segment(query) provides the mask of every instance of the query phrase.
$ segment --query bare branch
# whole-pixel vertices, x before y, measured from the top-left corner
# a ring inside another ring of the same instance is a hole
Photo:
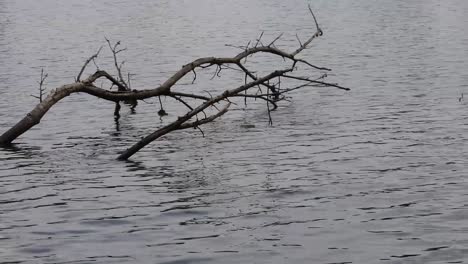
[[[269,45],[266,45],[269,47],[273,45],[274,45],[275,42],[280,39],[283,35],[283,33],[282,33],[274,39]]]
[[[190,94],[178,92],[172,92],[172,91],[169,93],[164,95],[173,96],[184,97],[198,99],[207,101],[211,99],[211,98],[205,96],[194,94]]]
[[[39,84],[39,98],[40,102],[42,102],[43,96],[45,89],[46,88],[43,88],[44,83],[46,79],[48,76],[48,75],[46,72],[44,75],[44,71],[42,67],[41,69],[41,76]]]
[[[131,83],[130,78],[131,74],[129,73],[127,73],[127,78],[128,88],[131,89]]]
[[[94,60],[98,57],[99,54],[103,47],[101,46],[95,54],[94,54],[86,60],[80,71],[75,80],[78,82],[80,81],[81,76],[83,73],[88,64],[92,61],[93,61],[97,69],[99,69],[96,64]]]
[[[324,67],[322,67],[316,66],[312,64],[305,60],[301,59],[296,59],[297,62],[300,62],[309,66],[315,69],[320,70],[327,71],[331,71],[331,69]]]
[[[109,48],[111,51],[113,55],[114,63],[115,68],[116,68],[119,80],[118,81],[122,85],[116,85],[119,87],[119,91],[131,90],[130,89],[128,85],[125,81],[122,74],[122,67],[125,62],[124,61],[119,64],[118,61],[117,54],[121,52],[126,50],[126,48],[120,49],[117,48],[120,46],[120,41],[117,41],[113,46],[111,43],[109,39],[105,38],[105,39],[108,44]]]
[[[193,107],[189,105],[189,104],[179,97],[171,94],[172,95],[168,95],[171,97],[185,105],[185,106],[191,110],[193,110]]]
[[[297,33],[296,36],[297,41],[298,39],[299,45],[300,46],[302,46],[303,45]]]
[[[107,79],[114,85],[118,87],[118,91],[127,91],[127,87],[123,86],[120,82],[105,71],[98,70],[92,75],[82,82],[87,84],[91,84],[101,77],[105,77]]]
[[[263,45],[261,42],[261,38],[263,37],[264,31],[262,31],[262,32],[258,38],[257,37],[256,44],[253,46],[256,47],[259,45],[257,44]]]
[[[319,26],[318,22],[314,13],[312,10],[312,9],[309,3],[308,8],[310,12],[313,17],[316,27],[317,31],[320,32],[320,36],[324,34],[323,33]]]
[[[192,84],[194,84],[196,80],[197,76],[195,69],[192,69],[192,71],[194,75],[192,82]]]
[[[310,5],[308,5],[309,10],[314,20],[316,27],[316,33],[311,36],[306,42],[301,45],[300,46],[297,50],[290,54],[294,56],[298,54],[302,51],[307,48],[310,43],[316,38],[323,35],[323,31],[320,28],[317,20],[314,14]]]
[[[177,129],[185,129],[189,128],[198,127],[201,125],[211,122],[221,116],[227,112],[229,107],[231,104],[232,103],[227,103],[226,106],[222,108],[219,112],[214,115],[212,115],[203,119],[198,120],[193,122],[187,123],[185,123],[179,126]]]
[[[240,63],[239,62],[238,66],[244,73],[252,79],[255,80],[257,80],[257,77],[243,65]],[[277,91],[275,87],[270,85],[267,83],[260,84],[266,87],[270,90],[271,90],[274,96],[275,96],[277,95]],[[245,83],[247,82],[247,78],[244,79]]]
[[[348,91],[351,89],[349,88],[343,87],[337,84],[330,83],[321,81],[319,81],[303,77],[300,77],[288,75],[284,75],[282,76],[286,78],[293,79],[308,82],[307,86],[308,85],[313,84],[317,84],[322,85],[326,87],[333,87],[344,90]]]
[[[43,87],[45,80],[48,76],[48,73],[44,74],[44,71],[42,67],[41,70],[41,75],[39,83],[38,81],[39,86],[38,90],[39,92],[39,96],[31,95],[29,96],[36,98],[37,100],[38,98],[41,103],[43,99],[43,93],[44,95],[45,88],[43,88]]]

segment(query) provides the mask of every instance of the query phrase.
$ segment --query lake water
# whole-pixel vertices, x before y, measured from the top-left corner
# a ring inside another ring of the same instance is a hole
[[[113,104],[85,95],[74,95],[55,106],[36,127],[19,138],[13,148],[0,149],[0,263],[290,263],[468,263],[468,104],[462,94],[468,95],[468,2],[461,0],[358,0],[352,1],[310,0],[325,33],[302,56],[316,64],[334,69],[328,80],[353,88],[349,93],[334,89],[315,88],[298,91],[273,114],[273,126],[269,126],[264,104],[252,102],[245,108],[242,102],[219,120],[204,127],[205,138],[197,131],[190,130],[173,133],[146,147],[127,162],[115,161],[117,153],[174,118],[185,109],[168,99],[162,99],[170,115],[161,121],[156,114],[160,107],[155,99],[140,104],[133,115],[125,106],[119,124],[113,120]],[[37,101],[31,94],[36,94],[41,67],[49,74],[46,84],[48,90],[72,82],[85,60],[105,43],[104,36],[128,48],[121,58],[126,60],[125,69],[135,74],[132,83],[135,88],[155,88],[184,64],[198,57],[235,55],[238,51],[224,44],[244,45],[264,31],[265,42],[285,33],[278,45],[291,49],[297,45],[296,32],[304,39],[315,29],[304,1],[254,0],[221,1],[157,0],[93,0],[0,0],[0,131],[4,131],[25,115]],[[212,72],[205,72],[194,86],[182,85],[175,88],[187,91],[220,90],[236,87],[242,80],[225,72],[220,80],[209,81]],[[99,66],[112,71],[107,50],[98,61]],[[267,57],[259,68],[275,67]]]

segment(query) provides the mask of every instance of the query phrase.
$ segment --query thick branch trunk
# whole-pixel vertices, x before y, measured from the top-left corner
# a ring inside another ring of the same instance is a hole
[[[56,89],[52,92],[28,114],[14,126],[0,136],[0,145],[9,145],[14,140],[21,135],[40,122],[42,118],[52,106],[65,97],[73,93],[78,92],[85,86],[81,83],[75,83],[70,85],[66,85]]]

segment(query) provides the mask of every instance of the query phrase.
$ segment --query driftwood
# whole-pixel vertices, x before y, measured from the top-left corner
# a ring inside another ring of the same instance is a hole
[[[97,58],[101,49],[87,60],[78,74],[74,83],[65,85],[50,91],[46,98],[42,98],[42,90],[43,74],[41,78],[41,94],[40,103],[19,122],[0,136],[0,145],[8,146],[17,138],[34,126],[37,125],[50,108],[62,99],[74,93],[84,93],[116,103],[114,114],[118,119],[121,102],[126,102],[136,107],[138,100],[143,100],[148,98],[164,96],[172,97],[189,109],[187,113],[169,124],[160,128],[148,135],[120,154],[117,159],[126,160],[151,142],[172,131],[189,128],[198,128],[202,125],[213,121],[227,112],[233,98],[238,97],[260,99],[267,103],[268,114],[271,120],[270,112],[276,109],[278,101],[286,100],[285,94],[297,89],[307,87],[333,87],[345,90],[349,89],[323,80],[326,74],[316,78],[303,77],[294,75],[298,65],[304,65],[310,69],[322,72],[330,71],[330,69],[316,66],[303,59],[297,58],[298,54],[308,47],[313,40],[323,34],[312,11],[309,6],[310,12],[316,26],[316,30],[305,42],[301,42],[298,37],[299,47],[291,53],[275,47],[275,42],[280,39],[281,35],[266,45],[261,42],[263,32],[255,43],[242,47],[242,52],[233,57],[208,57],[195,60],[185,65],[161,85],[152,89],[136,90],[130,88],[130,74],[126,81],[122,72],[122,63],[118,63],[117,54],[125,49],[119,48],[120,41],[113,45],[106,39],[109,47],[114,57],[114,64],[117,70],[117,78],[98,68],[95,73],[83,80],[80,79],[86,67]],[[245,74],[245,83],[237,88],[229,89],[216,96],[209,96],[172,91],[171,88],[187,74],[193,73],[196,79],[196,70],[211,67],[216,67],[216,76],[222,69],[235,69]],[[247,58],[260,53],[267,53],[291,62],[289,67],[271,72],[263,76],[256,76],[254,72],[246,67],[245,62]],[[96,81],[101,78],[106,79],[118,88],[116,92],[95,86]],[[295,80],[295,86],[283,88],[282,80]],[[217,113],[210,116],[206,115],[204,111],[212,107],[217,108]],[[203,101],[198,106],[194,107],[188,103],[186,99]],[[221,102],[226,102],[220,110],[216,105]],[[165,111],[161,108],[159,115],[164,115]],[[198,119],[200,113],[204,113],[204,118]]]

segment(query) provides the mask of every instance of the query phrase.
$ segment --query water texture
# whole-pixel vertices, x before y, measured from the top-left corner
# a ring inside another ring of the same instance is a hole
[[[313,63],[335,69],[329,78],[351,88],[351,92],[319,88],[298,91],[273,114],[274,126],[269,126],[264,104],[252,102],[245,108],[242,102],[217,122],[204,126],[205,139],[196,130],[173,133],[148,146],[127,162],[114,161],[118,152],[177,116],[183,109],[169,99],[163,99],[170,115],[162,121],[155,113],[160,109],[156,100],[141,103],[134,114],[124,107],[119,124],[113,122],[113,104],[85,95],[74,95],[55,106],[39,125],[18,139],[12,148],[0,149],[0,263],[178,263],[468,263],[467,133],[468,105],[461,93],[468,94],[468,16],[468,2],[461,0],[340,1],[336,0],[293,1],[265,0],[216,1],[84,0],[1,0],[0,8],[0,130],[4,131],[28,112],[37,101],[31,94],[36,94],[41,67],[50,74],[45,85],[49,89],[72,82],[83,62],[105,42],[104,37],[120,41],[127,50],[121,57],[126,60],[125,69],[135,74],[132,83],[135,88],[155,88],[185,63],[202,56],[233,56],[239,51],[224,44],[244,45],[264,31],[265,42],[285,32],[279,46],[293,48],[297,45],[295,33],[304,38],[315,29],[306,7],[309,2],[315,9],[325,35],[302,55]],[[207,72],[193,85],[179,85],[177,90],[220,91],[242,83],[242,78],[226,72],[221,80],[208,81],[213,72]],[[100,68],[112,69],[108,51],[98,61]],[[277,66],[269,57],[257,64],[264,69]]]

